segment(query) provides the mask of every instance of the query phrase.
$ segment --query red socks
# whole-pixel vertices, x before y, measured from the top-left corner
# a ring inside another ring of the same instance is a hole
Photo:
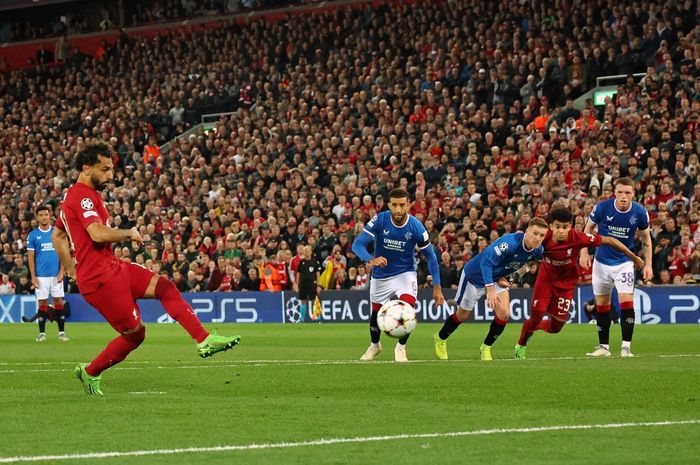
[[[155,291],[155,297],[161,302],[167,313],[183,327],[197,343],[201,343],[209,334],[202,325],[192,308],[183,298],[173,282],[165,278],[161,277],[157,283]]]
[[[525,346],[527,343],[527,341],[532,334],[537,328],[537,327],[542,321],[544,313],[538,312],[533,312],[530,317],[523,324],[518,342],[518,345]]]
[[[142,327],[139,331],[128,334],[123,334],[112,340],[106,347],[85,369],[88,375],[93,376],[98,376],[101,372],[114,365],[124,360],[130,352],[137,348],[143,341],[145,337],[145,327]]]
[[[403,294],[399,296],[399,300],[400,300],[409,304],[415,308],[416,300],[416,299],[413,295],[407,294]]]
[[[534,330],[540,330],[544,331],[548,333],[556,333],[560,332],[565,323],[561,321],[551,318],[547,320],[542,320],[537,326]]]
[[[525,346],[528,340],[535,331],[540,330],[550,333],[556,333],[560,332],[565,323],[550,317],[549,319],[543,319],[545,313],[541,313],[532,313],[529,319],[525,321],[522,327],[520,337],[518,341],[518,345]]]

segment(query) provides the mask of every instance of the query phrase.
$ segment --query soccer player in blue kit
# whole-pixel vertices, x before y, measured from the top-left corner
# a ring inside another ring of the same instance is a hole
[[[53,299],[53,305],[59,332],[58,337],[59,341],[64,342],[70,341],[64,331],[65,318],[64,307],[64,289],[63,284],[64,270],[60,263],[52,242],[52,236],[54,227],[51,223],[51,213],[48,206],[38,206],[35,213],[38,224],[38,227],[30,232],[27,240],[28,262],[32,282],[38,303],[38,316],[39,334],[35,341],[40,342],[46,342],[45,327],[49,311],[48,298],[50,294]]]
[[[543,254],[542,243],[548,230],[548,224],[542,218],[532,218],[525,232],[506,234],[494,241],[481,252],[468,261],[462,271],[456,298],[458,309],[445,322],[439,332],[434,335],[434,339],[436,356],[443,361],[448,359],[446,340],[471,314],[478,300],[485,294],[487,304],[496,314],[490,325],[489,331],[480,348],[480,358],[485,361],[492,360],[491,346],[504,330],[510,314],[510,308],[507,277],[529,261],[541,259]]]
[[[611,294],[613,287],[617,289],[620,311],[620,324],[622,336],[620,357],[632,357],[631,344],[635,319],[633,300],[635,273],[633,261],[622,253],[608,246],[602,246],[596,250],[592,273],[592,286],[596,304],[599,345],[587,356],[598,357],[611,357],[609,345]],[[653,278],[652,261],[652,243],[649,226],[649,215],[645,208],[632,200],[635,194],[634,181],[628,177],[618,179],[615,185],[614,197],[600,202],[593,209],[584,231],[592,234],[597,226],[599,236],[615,237],[628,248],[634,250],[635,235],[638,229],[641,235],[644,261],[643,276],[645,282]],[[590,267],[591,257],[587,250],[583,249],[580,256],[580,262],[583,267]]]
[[[381,332],[377,323],[377,314],[382,305],[395,297],[415,307],[417,297],[416,246],[426,257],[430,274],[433,280],[433,298],[438,306],[444,303],[440,280],[439,265],[427,231],[420,221],[408,213],[410,206],[409,195],[405,190],[397,188],[389,193],[388,211],[383,211],[376,215],[368,222],[352,244],[352,250],[360,259],[372,266],[372,273],[370,283],[370,300],[371,304],[370,331],[371,344],[360,360],[371,361],[382,351],[380,340]],[[405,346],[409,336],[407,335],[398,340],[394,353],[396,362],[407,362]],[[370,242],[374,242],[374,257],[368,252],[367,247]]]

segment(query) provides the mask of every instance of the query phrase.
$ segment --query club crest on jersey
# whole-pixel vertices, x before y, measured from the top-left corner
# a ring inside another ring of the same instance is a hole
[[[87,198],[83,198],[80,203],[81,207],[85,210],[92,210],[94,207],[94,205],[91,199]]]
[[[406,233],[405,236],[406,239],[409,240],[412,238],[412,234],[410,231]]]
[[[572,254],[572,248],[568,248],[570,249],[567,249],[566,254],[567,252],[567,256],[571,256]]]
[[[637,221],[637,218],[633,216],[633,217],[629,218],[631,219],[629,220],[631,225],[635,225]]]

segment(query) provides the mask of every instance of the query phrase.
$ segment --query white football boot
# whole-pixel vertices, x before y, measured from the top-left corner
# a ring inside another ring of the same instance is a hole
[[[374,360],[379,353],[381,353],[382,349],[381,343],[376,344],[378,345],[371,344],[366,351],[361,357],[360,360],[365,361],[370,361]]]

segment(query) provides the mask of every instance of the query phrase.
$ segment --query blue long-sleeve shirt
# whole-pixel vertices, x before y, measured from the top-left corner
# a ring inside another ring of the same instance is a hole
[[[493,284],[499,279],[512,273],[518,269],[529,260],[541,258],[544,250],[542,245],[530,250],[525,249],[523,232],[506,234],[493,242],[468,262],[463,269],[467,281],[478,287],[483,287]]]
[[[425,228],[420,221],[410,214],[403,225],[398,226],[394,224],[389,211],[385,211],[376,215],[368,222],[352,244],[352,250],[362,261],[368,261],[373,257],[367,250],[367,246],[370,242],[374,242],[374,257],[386,257],[387,265],[383,267],[373,267],[371,276],[376,279],[385,279],[406,272],[416,270],[416,259],[415,250],[417,246],[426,257],[430,274],[433,278],[434,285],[440,285],[439,264]]]

